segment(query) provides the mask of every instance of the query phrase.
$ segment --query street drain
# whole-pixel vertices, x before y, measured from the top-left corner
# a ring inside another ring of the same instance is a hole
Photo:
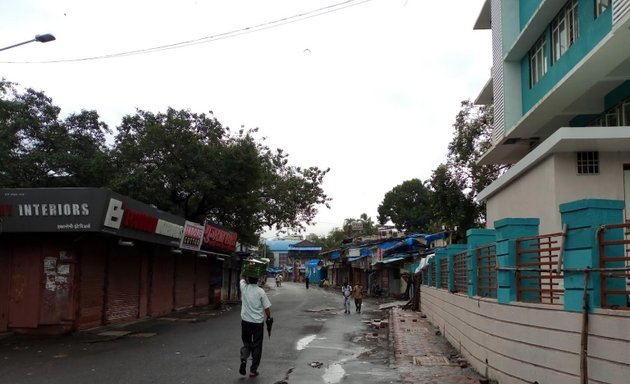
[[[414,365],[429,366],[443,366],[450,365],[450,361],[444,356],[434,355],[433,356],[429,355],[430,356],[417,356],[413,357],[413,361]]]

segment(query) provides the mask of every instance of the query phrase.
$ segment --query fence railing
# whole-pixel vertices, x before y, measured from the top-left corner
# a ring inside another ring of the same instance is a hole
[[[601,304],[603,308],[608,308],[630,310],[630,223],[606,225],[599,228],[598,235],[598,241],[600,261],[601,280]]]
[[[517,301],[553,304],[562,304],[564,295],[563,276],[561,269],[561,258],[564,239],[564,232],[549,234],[516,239],[516,271]]]
[[[454,288],[455,292],[463,293],[467,293],[468,289],[468,282],[467,259],[467,252],[456,253],[453,257],[454,283]]]
[[[448,283],[448,275],[449,271],[448,264],[448,260],[443,258],[440,262],[440,280],[438,286],[443,289],[447,289],[449,288]]]
[[[477,259],[477,295],[482,297],[497,298],[497,283],[496,260],[496,244],[493,243],[479,247],[475,250],[475,256]]]

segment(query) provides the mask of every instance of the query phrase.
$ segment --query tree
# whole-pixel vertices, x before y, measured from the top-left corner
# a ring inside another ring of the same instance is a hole
[[[431,178],[428,183],[429,187],[432,191],[432,211],[434,216],[431,228],[431,232],[437,232],[443,228],[454,233],[453,242],[466,239],[466,230],[477,226],[476,218],[478,217],[477,210],[477,205],[471,197],[465,194],[457,178],[453,177],[445,164],[441,164],[433,173]]]
[[[42,92],[38,92],[30,88],[20,93],[16,84],[1,80],[0,85],[0,186],[11,187],[52,187],[75,186],[101,186],[107,182],[108,175],[107,150],[105,144],[105,135],[109,130],[105,123],[99,122],[99,115],[94,111],[85,111],[71,115],[62,122],[59,118],[60,109]]]
[[[361,236],[365,236],[374,235],[378,233],[378,229],[377,229],[373,220],[366,213],[362,213],[358,219],[350,218],[345,219],[343,225],[343,231],[347,237]],[[353,228],[353,223],[360,222],[361,227],[360,231]]]
[[[142,201],[153,203],[161,209],[182,215],[188,220],[203,221],[208,218],[239,233],[239,241],[255,245],[263,227],[301,229],[316,216],[318,204],[327,205],[329,200],[320,186],[327,171],[312,167],[304,169],[288,165],[288,156],[281,150],[273,151],[252,138],[256,130],[231,132],[210,115],[179,111],[169,108],[166,113],[155,114],[140,110],[133,116],[125,116],[119,129],[113,154],[118,172],[112,183],[113,189]]]
[[[315,234],[311,234],[307,236],[308,240],[321,247],[323,252],[339,249],[343,245],[343,241],[346,237],[346,235],[342,229],[338,228],[334,228],[325,236],[319,236]]]
[[[383,201],[378,208],[378,219],[381,226],[391,219],[397,229],[415,232],[424,232],[428,231],[432,223],[433,217],[431,202],[431,191],[418,179],[413,179],[404,182],[386,193]]]
[[[448,146],[447,166],[449,175],[466,195],[468,201],[473,202],[477,194],[500,176],[508,167],[507,165],[480,165],[479,161],[483,155],[492,145],[493,106],[477,106],[468,100],[461,103],[461,109],[457,116],[454,125],[455,130],[453,138]],[[485,222],[485,204],[474,203],[476,208],[474,223],[480,225]]]

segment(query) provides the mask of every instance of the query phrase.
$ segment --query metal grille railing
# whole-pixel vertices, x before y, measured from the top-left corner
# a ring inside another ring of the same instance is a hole
[[[436,263],[434,262],[432,263],[431,263],[429,267],[430,272],[430,278],[431,286],[437,287],[438,286],[439,286],[436,281]]]
[[[496,261],[496,244],[493,243],[477,248],[475,252],[477,260],[477,295],[482,297],[497,298],[497,284]]]
[[[444,258],[440,260],[440,275],[439,288],[446,289],[448,289],[448,276],[449,272],[448,263],[448,258]]]
[[[563,244],[564,232],[549,234],[516,239],[516,268],[517,300],[521,302],[556,304],[562,304],[564,295],[563,276],[560,263]]]
[[[598,234],[599,253],[600,257],[601,285],[601,298],[602,308],[619,309],[630,310],[630,223],[609,225],[600,227]]]
[[[467,252],[460,252],[462,253],[455,254],[453,258],[454,282],[454,288],[455,292],[464,293],[464,294],[468,292],[468,285],[467,262]]]

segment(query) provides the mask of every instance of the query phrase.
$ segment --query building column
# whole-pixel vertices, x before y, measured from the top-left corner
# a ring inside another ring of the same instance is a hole
[[[524,237],[538,236],[540,219],[536,218],[506,218],[495,221],[494,225],[496,230],[496,264],[499,269],[497,272],[497,299],[499,303],[506,304],[517,300],[516,271],[507,269],[503,270],[500,268],[512,268],[516,267],[516,239]]]
[[[470,229],[466,231],[467,237],[467,260],[468,292],[468,296],[471,297],[477,295],[478,281],[478,274],[476,252],[477,248],[484,245],[495,243],[496,239],[496,231],[493,229]]]
[[[585,276],[584,269],[600,268],[599,251],[597,236],[599,229],[602,225],[623,223],[624,200],[584,199],[560,205],[562,224],[567,226],[567,236],[563,253],[565,298],[564,309],[570,311],[583,311],[584,287],[587,283],[587,292],[589,296],[589,308],[601,307],[602,302],[601,277],[601,272],[592,272]],[[621,279],[611,279],[606,289],[625,289],[625,281]],[[607,231],[607,239],[623,240],[623,229]],[[605,251],[609,253],[619,252],[620,257],[624,252],[623,246],[613,246]],[[618,300],[620,305],[627,305],[624,296],[611,298],[608,304],[614,304],[614,300]],[[620,266],[624,266],[622,261]]]

